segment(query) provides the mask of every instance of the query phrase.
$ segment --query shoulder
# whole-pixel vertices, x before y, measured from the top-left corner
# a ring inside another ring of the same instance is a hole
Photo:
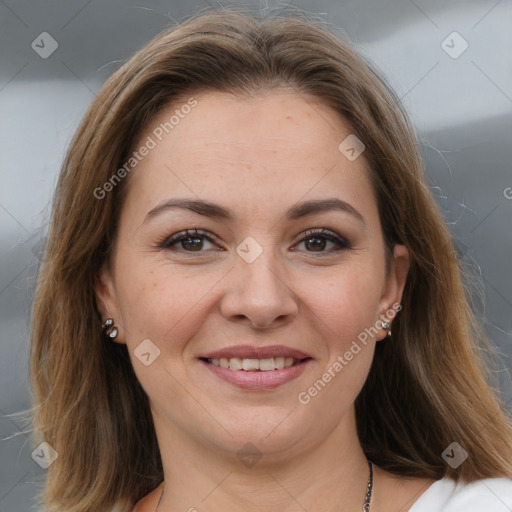
[[[132,512],[153,512],[156,510],[160,496],[162,491],[163,483],[161,483],[158,487],[138,501],[135,505]]]
[[[436,511],[443,512],[480,512],[484,510],[495,512],[510,512],[512,508],[512,479],[504,478],[493,478],[480,480],[467,484],[457,483],[450,479],[444,478],[433,483],[420,497],[409,510],[409,512],[431,512],[434,506]]]

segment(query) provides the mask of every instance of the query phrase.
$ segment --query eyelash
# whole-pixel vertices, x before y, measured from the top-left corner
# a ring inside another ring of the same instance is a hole
[[[209,242],[214,243],[216,242],[217,238],[204,232],[200,232],[196,227],[194,230],[187,230],[179,232],[163,240],[158,246],[159,248],[164,249],[168,249],[172,250],[174,248],[172,246],[182,241],[192,238],[203,238],[208,240]],[[196,252],[194,251],[184,251],[187,252]],[[205,252],[203,251],[196,251],[199,252]]]
[[[334,252],[352,249],[349,243],[334,233],[324,228],[314,228],[306,231],[298,241],[297,244],[304,242],[312,238],[323,238],[337,245],[338,249],[332,249],[328,251],[319,251],[318,254],[327,254]],[[194,229],[192,230],[186,229],[186,230],[176,233],[160,242],[158,246],[160,249],[175,250],[174,245],[182,241],[193,238],[205,239],[212,243],[216,243],[217,237],[201,230]],[[204,251],[188,251],[184,250],[184,252],[190,253],[199,252],[206,252]],[[314,253],[317,251],[306,251]]]
[[[351,249],[350,244],[345,240],[334,233],[324,228],[312,228],[305,232],[297,243],[300,243],[308,240],[312,238],[324,238],[330,241],[335,244],[339,248],[328,251],[321,251],[320,254],[325,254],[338,251]],[[313,253],[316,251],[308,251]]]

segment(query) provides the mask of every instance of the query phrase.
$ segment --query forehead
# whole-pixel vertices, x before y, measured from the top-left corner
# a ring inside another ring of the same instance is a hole
[[[137,143],[136,149],[145,144],[154,146],[140,162],[130,178],[130,189],[136,189],[138,194],[127,194],[153,202],[177,195],[192,195],[221,202],[223,198],[236,203],[247,211],[270,210],[282,202],[292,203],[300,200],[341,194],[345,200],[370,203],[369,208],[375,200],[364,155],[351,162],[339,149],[339,144],[352,134],[350,126],[340,115],[316,97],[284,88],[258,92],[250,97],[218,92],[204,92],[182,97],[163,109],[148,125]]]
[[[146,129],[146,134],[156,135],[157,141],[160,145],[177,148],[194,149],[194,156],[199,156],[205,153],[213,153],[233,159],[239,156],[255,156],[273,155],[274,160],[282,154],[310,155],[319,158],[318,150],[323,150],[332,155],[337,155],[338,138],[345,133],[350,133],[350,129],[344,120],[333,110],[324,104],[319,98],[282,87],[274,89],[259,91],[250,96],[245,96],[212,91],[181,98],[163,110],[159,114]],[[182,152],[178,157],[186,156]],[[194,107],[188,108],[194,102]]]

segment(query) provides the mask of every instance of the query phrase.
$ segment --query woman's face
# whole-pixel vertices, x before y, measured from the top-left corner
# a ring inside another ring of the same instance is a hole
[[[135,147],[150,146],[130,174],[130,182],[120,219],[111,271],[103,270],[97,292],[103,317],[112,316],[119,330],[116,342],[127,344],[135,373],[149,397],[157,431],[213,449],[237,453],[248,441],[266,454],[290,453],[316,445],[332,432],[349,428],[354,401],[368,374],[376,342],[387,335],[377,320],[387,314],[391,318],[404,286],[408,265],[406,248],[397,245],[391,271],[386,276],[384,244],[376,201],[363,155],[349,149],[351,129],[336,113],[315,98],[282,88],[244,99],[227,93],[203,93],[173,104],[152,121]]]

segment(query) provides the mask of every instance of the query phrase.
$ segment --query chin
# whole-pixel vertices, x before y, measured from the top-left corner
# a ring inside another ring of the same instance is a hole
[[[290,409],[286,409],[277,414],[265,416],[255,409],[253,418],[248,418],[247,422],[236,421],[222,424],[227,431],[222,430],[223,434],[222,439],[212,440],[222,450],[236,454],[237,458],[253,455],[264,455],[267,461],[272,454],[275,460],[286,459],[290,454],[298,449],[300,444],[306,445],[308,429],[306,424],[290,420]]]

